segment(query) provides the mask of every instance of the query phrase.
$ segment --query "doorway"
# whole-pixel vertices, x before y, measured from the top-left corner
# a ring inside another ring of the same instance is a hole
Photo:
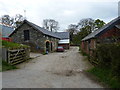
[[[51,51],[49,49],[49,41],[47,41],[46,44],[46,52],[47,52]]]

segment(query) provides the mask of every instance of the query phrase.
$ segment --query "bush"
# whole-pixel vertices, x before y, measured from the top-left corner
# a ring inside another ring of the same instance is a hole
[[[113,44],[101,44],[97,46],[96,50],[92,51],[93,53],[91,57],[90,56],[90,60],[93,64],[93,62],[95,63],[95,67],[88,71],[90,72],[99,78],[99,80],[109,85],[110,87],[115,88],[120,88],[120,82],[119,84],[120,80],[120,43],[115,43]]]
[[[25,48],[29,47],[29,46],[21,44],[10,42],[3,40],[2,41],[2,46],[3,46],[10,49]]]
[[[111,63],[112,70],[113,74],[112,72],[113,75],[118,77],[120,80],[120,44],[115,44],[117,45],[114,45],[110,48],[112,48],[111,51],[110,55],[111,57],[112,62]]]
[[[103,45],[99,45],[96,50],[98,61],[99,66],[105,67],[109,67],[111,63],[111,56],[110,55],[111,51],[110,53],[111,47],[111,45],[107,44],[101,44]]]
[[[96,50],[97,51],[96,54],[97,52],[97,57],[94,58],[98,58],[98,66],[102,67],[106,67],[110,69],[111,69],[111,75],[115,77],[120,79],[120,43],[117,43],[113,44],[102,44],[98,46]]]
[[[107,88],[109,86],[111,88],[120,88],[120,84],[118,80],[119,79],[117,79],[110,75],[111,71],[109,68],[103,68],[95,67],[87,71],[89,72],[96,76],[97,76],[99,81],[108,85]]]

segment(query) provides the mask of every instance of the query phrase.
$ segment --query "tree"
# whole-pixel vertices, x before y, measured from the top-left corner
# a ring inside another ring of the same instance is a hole
[[[4,15],[1,17],[1,21],[3,25],[4,24],[7,25],[12,26],[14,22],[14,19],[8,15]]]
[[[25,18],[20,14],[16,14],[14,18],[14,27],[16,28],[20,26],[24,20]]]
[[[73,39],[74,34],[77,34],[77,25],[73,24],[70,24],[68,27],[67,32],[69,32],[70,36],[70,40],[72,43]]]
[[[86,28],[88,32],[92,33],[90,32],[94,31],[94,20],[91,18],[86,18],[81,20],[80,20],[78,24],[78,28],[81,29],[82,28]]]
[[[23,20],[24,22],[24,17],[20,14],[16,14],[15,17],[12,17],[8,15],[3,15],[0,19],[1,19],[1,23],[7,25],[12,26],[10,27],[17,28],[21,23],[22,25]]]
[[[77,26],[76,26],[79,30],[79,32],[78,33],[73,35],[72,39],[72,43],[76,45],[79,45],[80,44],[82,39],[92,32],[96,31],[95,30],[100,28],[104,26],[105,24],[105,22],[99,19],[94,20],[90,18],[88,18],[80,20]]]
[[[59,28],[58,24],[59,25],[58,21],[56,21],[52,19],[44,19],[43,22],[43,27],[46,29],[50,30],[52,32],[57,32],[57,31]]]
[[[44,19],[46,20],[43,20],[43,26],[45,29],[49,29],[49,26],[48,19]]]
[[[79,21],[78,25],[80,32],[86,32],[84,36],[83,34],[84,37],[83,38],[92,32],[93,32],[98,29],[104,26],[105,24],[105,22],[99,19],[93,20],[95,19],[88,18],[80,20],[80,23]]]
[[[80,32],[79,32],[75,35],[73,37],[73,44],[78,45],[80,45],[82,39],[89,34],[89,33],[86,28],[81,28]]]
[[[98,29],[105,25],[105,22],[99,19],[96,19],[94,23],[95,23],[95,29]]]

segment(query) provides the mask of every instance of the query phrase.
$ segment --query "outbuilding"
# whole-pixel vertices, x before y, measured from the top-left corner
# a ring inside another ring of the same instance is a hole
[[[46,52],[50,52],[55,51],[58,45],[58,40],[59,42],[60,37],[58,36],[53,32],[51,32],[33,23],[28,21],[29,20],[24,20],[22,24],[12,33],[11,33],[9,37],[11,37],[13,42],[23,44],[29,45],[31,47],[31,51],[37,51],[42,53]]]
[[[97,30],[96,30],[93,32],[89,34],[89,35],[82,39],[81,49],[88,54],[92,55],[93,51],[96,47],[98,45],[104,43],[109,43],[120,42],[120,16],[116,18],[101,28]]]
[[[63,46],[64,48],[65,49],[69,49],[70,47],[70,37],[69,39],[70,35],[69,37],[69,32],[56,32],[56,35],[60,37],[60,39],[58,43],[59,46]]]
[[[12,27],[5,25],[0,24],[0,28],[1,30],[0,31],[1,35],[1,39],[4,40],[8,41],[12,41],[10,37],[9,36],[14,30]]]

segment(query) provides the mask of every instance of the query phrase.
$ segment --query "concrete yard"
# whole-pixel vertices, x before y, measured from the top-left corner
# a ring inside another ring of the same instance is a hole
[[[94,80],[92,80],[89,76],[85,75],[84,71],[82,70],[86,70],[92,67],[92,65],[86,60],[84,58],[79,52],[79,48],[77,47],[71,47],[70,50],[68,50],[62,53],[58,52],[50,53],[47,55],[40,55],[40,57],[37,57],[27,62],[22,63],[16,66],[20,68],[19,69],[3,72],[2,75],[3,83],[2,81],[3,88],[103,88],[103,86],[98,83]]]

